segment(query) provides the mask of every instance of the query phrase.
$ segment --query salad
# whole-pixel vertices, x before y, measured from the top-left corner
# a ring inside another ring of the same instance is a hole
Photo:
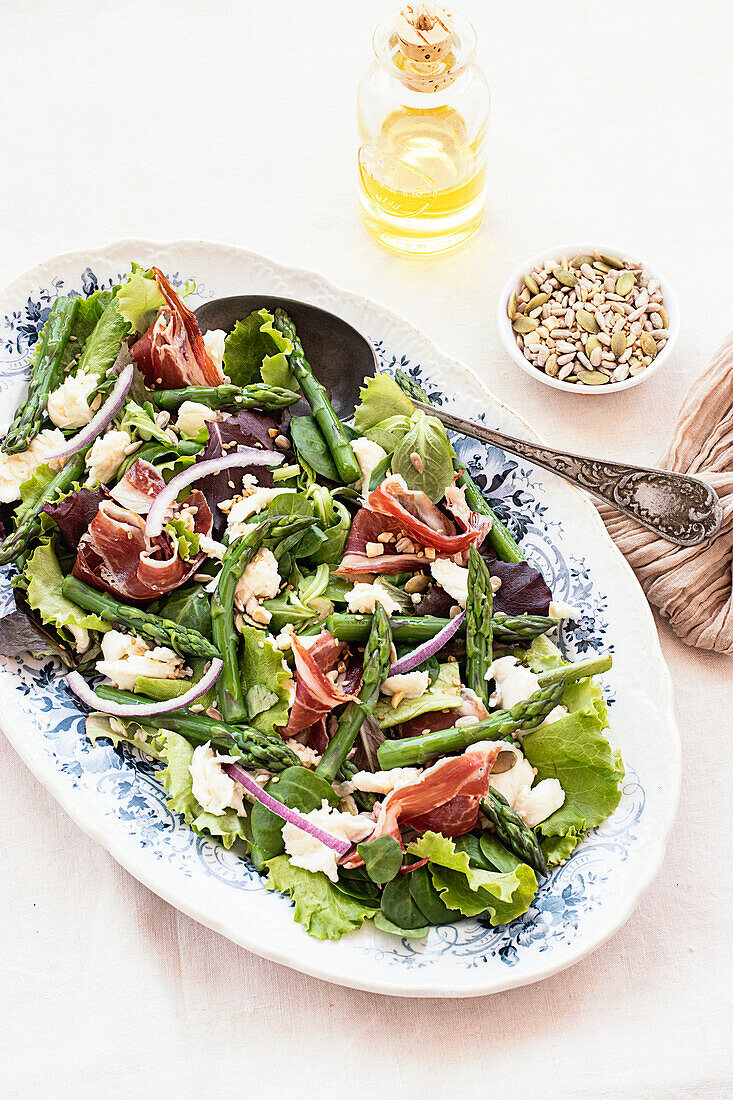
[[[556,641],[559,622],[577,613],[554,596],[456,454],[442,423],[413,405],[426,397],[409,377],[378,374],[366,381],[352,423],[340,422],[286,312],[259,309],[226,331],[201,332],[185,300],[194,288],[135,264],[123,284],[85,297],[57,297],[34,350],[29,389],[3,440],[0,467],[3,532],[0,563],[11,567],[17,609],[0,621],[0,655],[53,654],[62,659],[67,686],[87,709],[86,736],[157,761],[170,806],[192,829],[248,858],[273,890],[291,897],[295,920],[317,939],[336,939],[370,921],[383,932],[420,939],[434,926],[468,918],[503,925],[527,911],[541,882],[618,804],[624,764],[606,739],[607,712],[597,677],[612,665],[608,655],[567,662]]]

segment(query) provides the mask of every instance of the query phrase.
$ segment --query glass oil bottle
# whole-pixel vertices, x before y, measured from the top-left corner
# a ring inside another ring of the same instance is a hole
[[[469,21],[435,4],[406,4],[397,15],[388,16],[377,28],[372,42],[376,59],[362,78],[358,93],[360,205],[364,222],[381,243],[402,253],[433,254],[457,247],[474,234],[482,222],[485,204],[486,170],[486,140],[490,102],[489,85],[475,61],[476,34]]]

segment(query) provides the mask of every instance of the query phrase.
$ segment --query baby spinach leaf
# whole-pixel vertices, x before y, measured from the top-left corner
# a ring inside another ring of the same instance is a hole
[[[387,883],[382,893],[381,910],[385,917],[394,925],[400,928],[416,929],[425,927],[425,917],[416,904],[411,895],[408,879],[409,875],[399,875],[394,879]]]
[[[303,459],[318,475],[339,483],[341,479],[332,457],[329,448],[318,424],[313,416],[305,415],[293,418],[290,424],[290,434],[299,460]]]
[[[521,862],[516,856],[505,848],[491,832],[484,831],[479,838],[480,847],[486,862],[490,868],[503,873],[514,872]]]
[[[286,769],[278,776],[276,781],[271,780],[265,788],[266,792],[290,808],[297,809],[305,813],[320,808],[325,798],[332,806],[337,803],[338,799],[331,785],[311,771],[301,766],[293,766]],[[252,839],[263,859],[270,859],[284,851],[282,836],[283,819],[258,802],[254,805],[251,815]]]
[[[160,614],[163,618],[169,619],[188,629],[193,629],[202,634],[207,638],[211,638],[211,620],[209,599],[199,583],[193,583],[176,590],[161,601]]]
[[[357,849],[358,854],[364,861],[367,874],[373,882],[382,885],[392,880],[397,875],[402,864],[403,852],[398,842],[392,836],[384,835],[372,841],[365,841],[358,844]]]
[[[429,926],[410,928],[399,927],[392,922],[380,911],[375,914],[374,921],[374,926],[385,933],[392,934],[403,938],[416,939],[421,939],[426,938],[430,930]]]
[[[371,473],[367,489],[370,493],[377,488],[385,478],[388,472],[391,468],[392,453],[388,453],[384,458],[377,463]]]
[[[417,906],[431,925],[441,925],[451,923],[462,918],[460,911],[448,908],[442,900],[433,883],[427,866],[423,866],[405,876],[409,881],[410,893]]]
[[[424,492],[435,504],[443,498],[447,486],[451,484],[454,476],[453,463],[453,452],[444,425],[437,419],[418,411],[412,419],[410,429],[396,445],[392,457],[391,472],[403,477],[409,489]]]

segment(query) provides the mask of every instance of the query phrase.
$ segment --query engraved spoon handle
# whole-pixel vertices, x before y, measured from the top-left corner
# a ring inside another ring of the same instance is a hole
[[[538,443],[512,437],[455,416],[428,404],[414,400],[415,406],[438,418],[447,428],[514,453],[555,474],[597,497],[670,542],[682,546],[696,546],[716,534],[722,522],[722,509],[716,492],[703,481],[694,477],[647,467],[596,459],[557,450]]]

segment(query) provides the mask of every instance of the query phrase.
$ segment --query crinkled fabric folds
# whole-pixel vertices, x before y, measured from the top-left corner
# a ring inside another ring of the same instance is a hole
[[[665,469],[699,476],[714,488],[720,499],[724,516],[722,528],[716,537],[696,547],[678,547],[648,531],[607,505],[598,505],[599,512],[611,536],[634,570],[650,602],[668,620],[675,633],[687,644],[733,656],[733,336],[732,332],[713,358],[709,369],[693,383],[681,407],[671,444],[658,463]]]

